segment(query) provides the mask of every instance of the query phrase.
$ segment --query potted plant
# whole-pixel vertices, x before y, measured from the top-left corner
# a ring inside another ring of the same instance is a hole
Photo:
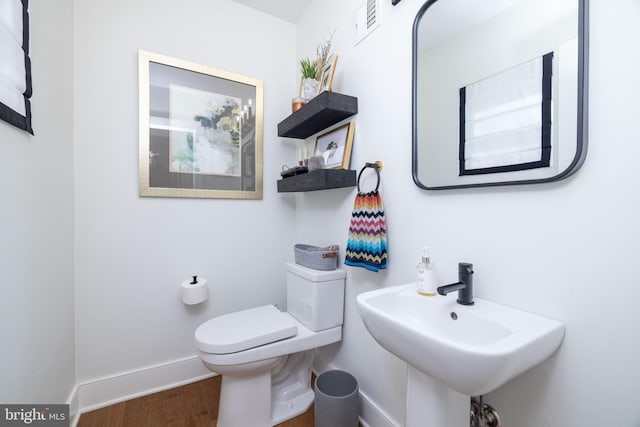
[[[313,60],[307,58],[300,61],[302,76],[302,97],[309,100],[317,95],[319,86],[320,85],[319,78],[320,71],[319,64],[317,59]]]
[[[332,44],[333,32],[331,32],[328,38],[317,46],[315,59],[311,59],[307,58],[300,60],[301,71],[302,75],[301,93],[299,95],[306,99],[307,101],[312,99],[319,93],[321,86],[320,80],[323,79],[323,72],[329,63],[333,61],[334,56],[331,50]]]

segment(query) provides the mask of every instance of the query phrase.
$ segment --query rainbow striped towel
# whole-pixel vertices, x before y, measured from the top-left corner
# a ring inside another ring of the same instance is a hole
[[[355,199],[349,230],[345,261],[345,265],[362,267],[376,272],[387,267],[387,256],[386,223],[383,204],[380,194],[377,190],[366,193],[359,192]]]

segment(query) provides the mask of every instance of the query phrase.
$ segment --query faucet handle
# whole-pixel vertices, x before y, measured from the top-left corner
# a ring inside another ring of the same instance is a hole
[[[459,273],[469,274],[473,274],[474,273],[473,268],[473,264],[471,263],[460,262],[458,265],[458,269]]]

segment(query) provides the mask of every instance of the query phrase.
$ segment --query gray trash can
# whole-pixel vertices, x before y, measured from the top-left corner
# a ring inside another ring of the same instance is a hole
[[[338,370],[331,370],[323,373],[316,378],[315,385],[315,392],[314,415],[315,427],[357,427],[359,410],[358,384],[356,379],[350,374],[344,371]]]

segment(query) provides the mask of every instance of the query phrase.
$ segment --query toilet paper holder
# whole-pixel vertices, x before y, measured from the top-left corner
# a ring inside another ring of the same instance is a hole
[[[197,275],[193,275],[191,280],[188,279],[182,282],[181,287],[181,294],[183,303],[189,305],[193,305],[198,304],[204,301],[208,298],[208,289],[206,285],[207,281],[203,278],[199,278]]]

